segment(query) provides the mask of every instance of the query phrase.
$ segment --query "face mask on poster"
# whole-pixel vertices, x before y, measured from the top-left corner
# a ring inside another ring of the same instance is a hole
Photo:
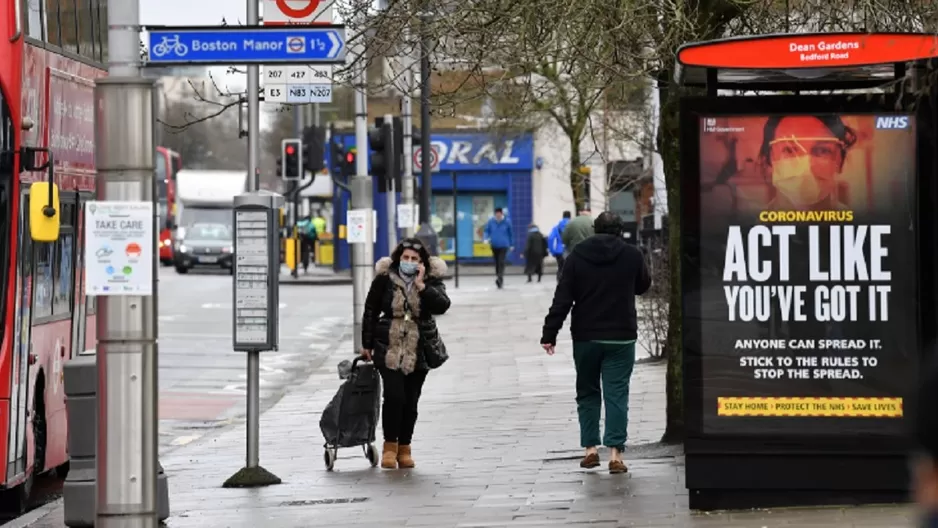
[[[811,170],[811,160],[809,156],[804,155],[791,158],[784,159],[773,162],[772,182],[777,191],[783,195],[792,205],[803,207],[815,204],[827,197],[830,193],[830,189],[826,186],[822,186]]]

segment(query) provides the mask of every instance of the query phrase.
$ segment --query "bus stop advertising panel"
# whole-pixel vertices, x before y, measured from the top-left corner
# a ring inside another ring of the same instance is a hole
[[[705,433],[758,434],[903,434],[903,397],[917,369],[916,265],[910,189],[915,173],[914,116],[825,114],[806,115],[738,116],[703,117],[700,136],[700,183],[702,188],[700,221],[702,325],[700,353],[705,377],[703,428]],[[750,161],[734,177],[735,195],[719,179],[733,154]]]
[[[885,85],[906,72],[894,63],[934,56],[934,41],[907,35],[786,35],[688,45],[679,55],[686,84],[697,73],[711,95],[682,100],[682,238],[686,254],[683,268],[688,487],[702,495],[720,489],[808,490],[859,497],[866,491],[905,493],[907,482],[904,465],[910,405],[921,365],[921,301],[930,305],[933,299],[920,297],[919,218],[920,120],[924,114],[911,110],[903,93],[879,93],[876,98],[843,95],[715,97],[716,88],[783,90],[827,90]],[[731,453],[746,478],[725,466]]]

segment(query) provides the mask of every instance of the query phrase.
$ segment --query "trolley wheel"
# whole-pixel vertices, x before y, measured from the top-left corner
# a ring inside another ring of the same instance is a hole
[[[374,444],[368,444],[363,447],[365,455],[371,464],[372,467],[376,467],[379,462],[378,454]]]
[[[337,449],[332,449],[326,448],[324,451],[323,457],[326,468],[328,471],[332,471],[334,467],[335,462],[337,458]]]

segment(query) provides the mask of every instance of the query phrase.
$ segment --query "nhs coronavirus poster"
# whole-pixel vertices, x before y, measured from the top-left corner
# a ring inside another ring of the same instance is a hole
[[[900,435],[907,395],[917,376],[917,273],[913,209],[916,153],[913,117],[903,115],[822,115],[729,116],[700,118],[700,357],[702,372],[704,432],[734,434],[837,435],[843,432]]]

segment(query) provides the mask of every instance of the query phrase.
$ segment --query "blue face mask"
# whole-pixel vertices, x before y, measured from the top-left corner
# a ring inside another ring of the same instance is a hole
[[[402,261],[399,265],[399,269],[402,275],[412,276],[416,274],[418,270],[418,263],[412,262]]]

